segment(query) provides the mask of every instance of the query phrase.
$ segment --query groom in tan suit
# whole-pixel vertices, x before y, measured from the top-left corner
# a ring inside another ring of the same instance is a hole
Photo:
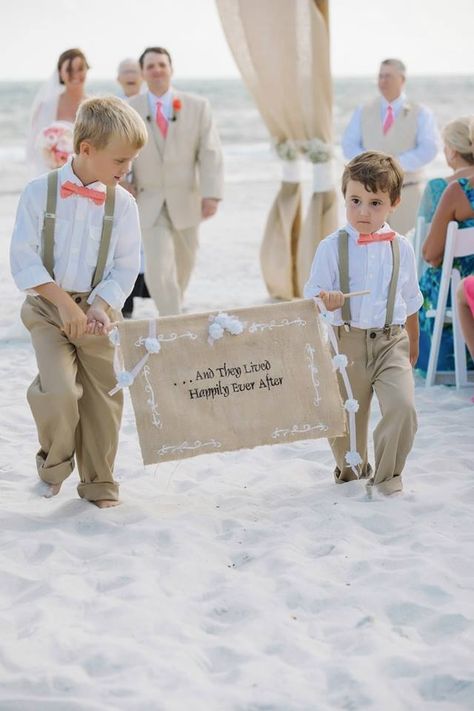
[[[149,136],[147,144],[133,164],[133,180],[140,217],[145,257],[145,281],[161,316],[180,313],[182,298],[193,269],[198,242],[198,226],[201,220],[208,218],[216,213],[223,188],[223,167],[221,146],[208,101],[195,95],[176,91],[171,87],[172,63],[169,51],[160,47],[150,47],[145,50],[139,59],[143,77],[148,87],[148,93],[132,97],[128,103],[145,119]]]

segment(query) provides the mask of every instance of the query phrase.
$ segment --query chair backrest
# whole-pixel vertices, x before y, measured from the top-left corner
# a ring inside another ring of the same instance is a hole
[[[444,310],[452,274],[454,258],[474,255],[474,228],[466,228],[460,229],[457,222],[451,221],[448,225],[447,230],[445,248],[443,259],[440,286],[438,300],[438,307]]]
[[[457,222],[452,221],[448,223],[445,246],[442,265],[442,275],[446,274],[447,278],[450,278],[454,257],[462,257],[474,254],[474,228],[466,228],[460,229]]]
[[[466,228],[460,229],[457,222],[452,221],[448,224],[446,238],[438,296],[437,308],[434,312],[434,325],[425,385],[429,387],[435,384],[438,359],[444,322],[445,322],[447,300],[450,288],[454,292],[459,279],[459,273],[457,269],[453,269],[453,262],[455,257],[462,257],[474,254],[474,228]],[[461,381],[459,358],[460,347],[458,343],[457,326],[455,332],[455,351],[456,381],[458,385]],[[456,317],[453,307],[453,329]],[[455,298],[453,293],[453,306],[455,303]]]
[[[456,226],[451,228],[452,229],[454,246],[453,257],[462,257],[472,255],[474,254],[474,227],[466,228],[460,228],[456,222],[450,222],[448,228],[447,237],[447,241],[450,235],[449,229],[451,225]]]
[[[444,309],[445,300],[439,298],[444,294],[446,297],[451,277],[454,258],[466,256],[474,254],[474,228],[466,228],[460,229],[457,222],[452,221],[448,223],[446,237],[445,248],[443,258],[439,297],[438,301]]]
[[[417,218],[414,237],[414,244],[413,244],[415,255],[416,265],[418,277],[421,277],[426,265],[423,259],[422,252],[422,247],[425,239],[430,227],[430,223],[427,223],[424,217],[420,216]]]

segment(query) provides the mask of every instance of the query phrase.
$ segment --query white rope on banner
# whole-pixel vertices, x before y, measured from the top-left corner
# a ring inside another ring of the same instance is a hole
[[[348,360],[346,355],[339,353],[338,342],[332,325],[328,319],[328,312],[321,299],[315,296],[314,300],[319,310],[320,315],[327,327],[328,338],[335,354],[332,360],[335,369],[340,372],[344,385],[347,397],[344,404],[344,408],[348,414],[350,450],[346,453],[345,458],[347,465],[351,467],[352,471],[359,477],[359,472],[356,468],[362,463],[362,459],[357,451],[356,428],[355,415],[359,408],[359,403],[353,396],[352,388],[348,377],[347,370]]]
[[[159,353],[161,349],[160,343],[156,336],[156,321],[153,319],[148,322],[149,328],[148,336],[143,343],[147,352],[135,366],[131,371],[123,370],[123,359],[120,344],[118,329],[115,327],[109,335],[109,339],[115,347],[114,358],[114,368],[117,380],[117,384],[108,394],[111,396],[115,395],[119,390],[132,385],[135,379],[147,362],[150,355]]]

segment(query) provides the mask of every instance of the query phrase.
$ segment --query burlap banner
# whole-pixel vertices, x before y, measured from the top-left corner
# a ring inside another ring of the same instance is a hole
[[[323,339],[316,306],[311,300],[299,300],[288,303],[234,310],[228,314],[210,313],[161,318],[154,321],[125,321],[118,326],[124,370],[117,381],[130,386],[144,465],[208,453],[314,438],[339,436],[345,432],[344,412],[328,346]]]

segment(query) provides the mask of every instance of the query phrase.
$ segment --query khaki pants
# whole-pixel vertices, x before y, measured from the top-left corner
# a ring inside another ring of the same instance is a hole
[[[150,293],[161,316],[180,314],[183,295],[188,284],[194,266],[198,242],[198,227],[193,227],[177,231],[171,222],[166,205],[164,205],[156,222],[151,228],[142,230],[142,237],[145,255],[145,280]]]
[[[60,330],[61,322],[56,307],[41,297],[28,296],[22,307],[21,316],[23,323],[30,332],[39,372],[28,390],[27,397],[37,427],[40,449],[37,455],[37,467],[40,478],[47,483],[56,484],[62,483],[74,469],[74,454],[77,461],[80,479],[78,492],[81,497],[93,501],[103,499],[118,500],[118,486],[113,478],[113,466],[117,449],[123,399],[121,391],[111,398],[107,393],[116,383],[113,368],[113,348],[107,336],[85,335],[77,340],[70,339]],[[86,311],[88,307],[86,301],[88,294],[72,294],[73,299]],[[111,312],[112,319],[120,318],[115,312]]]
[[[409,358],[409,344],[407,332],[402,327],[393,326],[390,339],[379,329],[364,330],[352,328],[347,333],[342,326],[337,329],[340,353],[347,355],[349,363],[347,370],[354,397],[360,403],[356,418],[357,450],[361,457],[360,477],[368,479],[369,485],[374,485],[383,493],[389,494],[402,490],[402,473],[406,459],[412,447],[417,427],[414,393],[414,380]],[[356,475],[345,462],[345,454],[350,448],[348,435],[329,440],[336,460],[335,478],[338,483],[356,479]],[[368,426],[372,396],[375,391],[383,415],[373,433],[375,456],[375,472],[369,465],[367,452]],[[339,386],[345,400],[345,391],[339,374]]]

